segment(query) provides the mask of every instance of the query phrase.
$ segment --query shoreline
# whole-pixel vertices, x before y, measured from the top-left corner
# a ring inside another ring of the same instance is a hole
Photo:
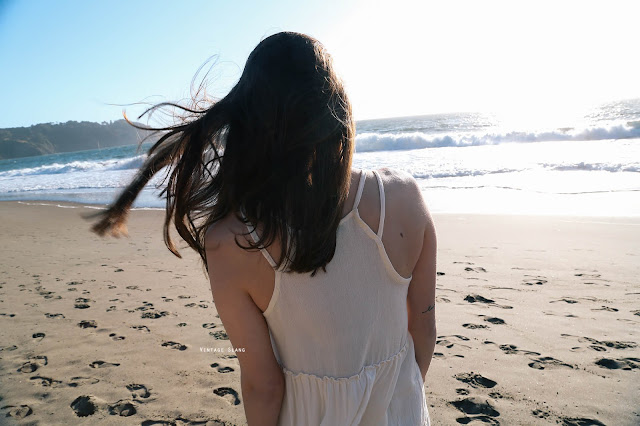
[[[208,421],[231,425],[245,425],[238,364],[219,319],[199,256],[171,232],[183,259],[171,255],[162,238],[163,210],[134,210],[128,220],[129,238],[99,238],[79,214],[96,210],[81,203],[0,201],[0,232],[3,236],[0,288],[0,396],[3,404],[0,415],[51,424],[140,423],[144,421]],[[495,424],[580,424],[579,420],[625,425],[636,424],[640,418],[636,396],[640,391],[640,262],[640,218],[458,214],[433,213],[438,238],[437,345],[424,387],[433,424],[453,424],[483,421]],[[83,396],[95,407],[94,413],[81,418],[71,405]]]
[[[515,213],[491,213],[485,212],[469,213],[447,212],[430,212],[435,217],[439,216],[448,217],[456,216],[483,217],[509,217],[524,218],[549,218],[566,219],[587,220],[583,223],[615,223],[635,225],[640,225],[640,216],[631,215],[627,216],[586,215],[564,214],[537,214]],[[11,203],[36,206],[52,206],[60,208],[70,208],[105,209],[109,204],[94,204],[66,201],[61,201],[39,200],[36,199],[32,200],[0,200],[0,204]],[[130,211],[165,211],[165,207],[135,207]],[[601,222],[608,219],[608,222]]]

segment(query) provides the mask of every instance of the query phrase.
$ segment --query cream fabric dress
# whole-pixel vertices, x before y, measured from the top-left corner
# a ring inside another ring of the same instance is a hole
[[[274,292],[264,316],[268,325],[274,354],[284,373],[286,388],[278,425],[283,426],[342,426],[352,425],[375,426],[416,426],[430,425],[423,380],[415,357],[413,340],[408,330],[407,295],[410,278],[404,278],[395,271],[382,243],[385,209],[384,189],[380,175],[375,170],[381,202],[380,222],[377,234],[359,217],[358,207],[366,177],[364,170],[361,175],[353,208],[341,221],[338,228],[335,255],[326,267],[326,274],[321,270],[314,276],[276,270]],[[262,249],[263,254],[275,269],[276,264],[266,250]],[[250,224],[249,227],[255,241],[258,237]]]

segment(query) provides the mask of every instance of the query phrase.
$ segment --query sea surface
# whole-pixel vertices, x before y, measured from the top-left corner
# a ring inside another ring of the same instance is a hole
[[[353,167],[371,169],[390,167],[408,172],[416,178],[432,213],[456,213],[594,216],[640,216],[640,98],[600,105],[577,117],[546,124],[534,119],[509,120],[497,114],[453,113],[362,121],[357,122],[356,150]],[[0,160],[0,200],[40,201],[50,203],[69,201],[98,207],[110,203],[128,182],[145,159],[144,150],[151,144],[144,144],[139,152],[136,145],[8,160]],[[165,201],[159,198],[160,189],[156,188],[164,174],[162,170],[143,191],[134,204],[134,208],[163,208]]]

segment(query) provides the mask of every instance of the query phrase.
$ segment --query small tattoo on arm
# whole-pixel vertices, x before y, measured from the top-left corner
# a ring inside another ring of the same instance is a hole
[[[427,310],[423,311],[422,313],[430,312],[431,311],[435,309],[435,305],[431,305],[429,306],[428,306]]]

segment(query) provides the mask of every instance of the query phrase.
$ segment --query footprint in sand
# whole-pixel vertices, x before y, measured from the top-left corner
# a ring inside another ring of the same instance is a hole
[[[131,392],[132,392],[132,396],[134,399],[139,397],[140,398],[145,398],[143,399],[149,398],[151,394],[146,386],[142,384],[130,384],[125,387]]]
[[[77,387],[85,385],[90,385],[95,384],[99,382],[99,379],[95,378],[87,377],[77,376],[71,378],[69,383],[67,383],[67,386],[72,387]]]
[[[437,276],[443,276],[446,274],[443,272],[437,272],[437,274],[436,272]]]
[[[489,327],[485,325],[469,323],[466,323],[462,325],[462,326],[469,329],[484,329],[489,328]]]
[[[189,299],[193,297],[194,296],[180,295],[177,297],[180,299]]]
[[[183,306],[187,307],[192,307],[196,306],[196,303],[189,303]]]
[[[503,395],[502,393],[495,391],[493,392],[491,392],[487,395],[490,395],[488,396],[494,399],[513,399],[512,397],[507,395]]]
[[[168,315],[170,313],[166,311],[150,311],[142,313],[141,318],[155,319],[163,317]]]
[[[65,316],[61,313],[54,313],[56,314],[49,313],[45,313],[45,316],[48,318],[65,318]]]
[[[569,304],[573,304],[580,303],[576,300],[571,298],[566,297],[568,298],[562,298],[557,300],[553,300],[548,303],[564,302]]]
[[[544,315],[555,316],[563,316],[567,318],[579,318],[579,317],[573,314],[564,314],[564,315],[559,313],[546,311],[542,311],[542,312]]]
[[[149,328],[147,326],[141,325],[134,325],[129,328],[131,328],[148,333],[150,332]]]
[[[184,327],[188,325],[187,323],[181,322],[183,323],[178,323],[177,326],[180,327]]]
[[[100,360],[99,360],[92,362],[89,366],[92,368],[101,368],[112,367],[116,367],[120,365],[119,363],[111,363]]]
[[[121,416],[126,417],[136,414],[137,411],[135,407],[131,402],[124,400],[120,400],[113,404],[108,406],[108,411],[110,415],[117,415]]]
[[[15,314],[0,313],[0,316],[15,317]]]
[[[477,272],[475,273],[482,272],[487,272],[485,268],[481,267],[474,267],[476,268],[469,267],[465,267],[465,271],[470,272]]]
[[[21,405],[17,406],[11,405],[7,405],[0,408],[3,410],[8,410],[5,416],[10,417],[17,419],[22,419],[32,414],[33,410],[27,405]]]
[[[542,410],[538,409],[536,409],[531,411],[531,413],[534,417],[542,419],[548,419],[551,415],[552,414],[547,411]]]
[[[500,423],[494,418],[499,416],[500,414],[490,402],[477,397],[468,397],[461,400],[453,401],[448,403],[467,415],[473,415],[456,419],[457,423],[466,424],[477,420],[484,423],[497,425]]]
[[[34,376],[29,379],[32,381],[34,381],[45,387],[56,387],[61,386],[63,382],[59,380],[56,380],[51,378],[40,376]]]
[[[209,332],[209,334],[215,338],[217,340],[229,340],[227,333],[224,331],[217,331],[213,332]]]
[[[523,285],[543,285],[547,283],[548,282],[545,276],[531,275],[526,274],[523,276],[527,277],[523,280]]]
[[[453,343],[449,340],[446,338],[455,338],[464,341],[466,341],[471,340],[465,336],[457,335],[453,335],[451,336],[437,336],[436,344],[450,348],[457,344],[457,343]],[[469,346],[465,345],[460,345],[458,344],[458,345],[466,348],[470,348]]]
[[[516,345],[510,344],[502,344],[504,345],[499,345],[499,347],[504,353],[509,354],[518,354],[520,353],[528,355],[540,355],[540,353],[531,351],[518,349]]]
[[[77,324],[81,328],[97,328],[97,324],[95,320],[84,320]]]
[[[232,372],[235,370],[231,367],[225,366],[224,367],[219,365],[218,363],[214,363],[210,365],[213,368],[217,368],[217,371],[220,373],[227,373]]]
[[[494,388],[498,383],[481,375],[472,372],[470,373],[459,373],[453,377],[462,382],[470,385],[476,388]]]
[[[149,302],[143,301],[143,305],[137,308],[135,308],[135,311],[146,311],[154,308],[153,303]]]
[[[493,299],[489,299],[477,294],[469,294],[463,299],[466,301],[470,303],[482,303],[497,307],[504,309],[513,309],[513,307],[512,306],[502,305],[497,304]]]
[[[115,333],[112,333],[108,335],[115,341],[124,340],[125,338],[125,336],[119,336]]]
[[[485,340],[482,344],[489,344],[498,346],[505,354],[517,354],[536,355],[540,355],[540,353],[526,350],[518,349],[517,345],[509,344],[497,344],[493,341]]]
[[[45,291],[42,286],[38,286],[34,288],[38,291],[38,294],[42,296],[46,299],[49,299],[54,298],[54,296],[55,292],[49,291]],[[55,299],[61,299],[61,296],[56,296],[55,295]]]
[[[30,358],[16,371],[24,373],[31,373],[35,371],[40,367],[46,366],[48,363],[48,358],[45,356],[35,356]]]
[[[602,368],[613,369],[631,370],[640,368],[640,359],[636,358],[622,358],[616,359],[606,358],[602,358],[594,362]]]
[[[45,337],[45,333],[39,332],[32,334],[32,338],[41,340]]]
[[[96,407],[92,400],[92,396],[88,395],[84,395],[76,398],[70,405],[70,406],[78,417],[86,417],[94,414],[96,410]]]
[[[220,358],[225,359],[237,359],[237,356],[236,355],[232,355],[224,354],[226,355],[221,355]]]
[[[605,424],[595,419],[590,418],[574,417],[568,418],[570,417],[560,417],[559,419],[562,423],[563,426],[605,426]]]
[[[194,420],[180,416],[174,420],[150,419],[145,420],[140,423],[140,426],[176,426],[176,424],[183,425],[205,425],[219,426],[228,425],[229,423],[218,418],[207,418],[203,419],[200,417],[193,419]]]
[[[169,347],[169,348],[178,350],[183,351],[187,349],[187,346],[176,342],[170,341],[166,341],[168,342],[163,342],[161,346],[165,347]]]
[[[608,287],[611,285],[607,284],[611,281],[606,279],[601,278],[601,274],[593,273],[578,273],[573,275],[580,278],[584,281],[582,283],[586,285],[593,285],[597,284]]]
[[[139,286],[135,285],[132,285],[124,287],[127,289],[134,290],[140,290]]]
[[[602,307],[600,308],[593,308],[590,310],[594,311],[598,311],[603,310],[601,311],[616,312],[620,311],[616,308],[614,308],[602,305]]]
[[[212,323],[206,323],[202,324],[202,327],[206,329],[212,329],[216,327],[216,324]]]
[[[461,388],[457,388],[456,391],[457,394],[460,395],[469,395],[469,393],[470,393],[468,389]]]
[[[226,400],[233,405],[240,405],[240,400],[238,397],[238,393],[233,389],[229,387],[221,387],[213,390],[213,393],[218,396],[222,397]]]
[[[550,357],[540,357],[531,360],[534,362],[529,363],[528,366],[534,369],[543,370],[547,368],[564,367],[573,369],[574,366],[563,362],[554,358]]]
[[[616,349],[623,349],[634,348],[638,346],[635,342],[627,341],[600,341],[596,339],[584,336],[576,336],[568,334],[561,334],[561,337],[568,337],[577,339],[581,343],[590,343],[589,348],[600,352],[605,351],[609,348]],[[571,349],[580,349],[578,347]]]
[[[75,305],[73,306],[77,309],[85,309],[90,308],[90,305],[87,303],[91,301],[92,300],[85,298],[77,298],[75,301]]]
[[[477,303],[475,302],[482,303],[491,304],[495,303],[495,301],[491,299],[486,298],[482,296],[474,294],[470,294],[472,295],[468,295],[463,299],[466,301],[470,303]]]
[[[609,280],[602,278],[600,274],[578,273],[579,274],[574,274],[574,276],[582,278],[584,284],[597,284],[597,283],[593,281],[599,281],[600,284],[604,282],[609,282]]]

